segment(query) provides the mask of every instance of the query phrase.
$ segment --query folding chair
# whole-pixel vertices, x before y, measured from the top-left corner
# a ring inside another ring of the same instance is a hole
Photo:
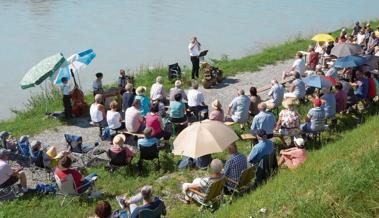
[[[17,184],[16,186],[17,181],[14,182],[14,183],[6,187],[4,187],[0,188],[0,201],[10,200],[16,198],[17,196]]]
[[[88,189],[82,193],[79,193],[75,190],[77,190],[84,186],[85,185],[79,186],[81,187],[76,188],[74,180],[72,175],[70,174],[66,176],[64,180],[62,180],[56,175],[54,175],[56,182],[57,185],[60,192],[56,193],[62,195],[63,195],[63,199],[60,204],[60,205],[62,208],[67,197],[71,197],[71,198],[66,205],[70,204],[73,201],[74,197],[80,197],[84,195],[87,191],[91,189],[91,188]]]
[[[140,154],[138,163],[138,167],[141,172],[142,172],[142,168],[143,160],[152,160],[157,159],[158,161],[158,168],[160,168],[159,156],[159,152],[158,145],[154,145],[149,147],[143,146],[138,145],[140,152]]]
[[[254,185],[254,188],[258,187],[258,186],[263,184],[270,178],[276,174],[278,170],[278,166],[276,156],[276,152],[275,150],[270,154],[268,154],[264,156],[263,157],[259,162],[256,167],[256,177]]]
[[[118,153],[117,154],[113,152],[109,149],[107,152],[107,155],[110,160],[109,165],[105,168],[111,172],[113,172],[118,168],[124,166],[130,165],[126,160],[126,153],[123,151],[122,151]]]
[[[149,209],[143,209],[139,211],[139,218],[147,218],[158,217],[162,217],[162,215],[165,215],[165,210],[164,212],[163,204],[160,204],[158,207],[153,210]]]
[[[194,196],[187,196],[189,197],[197,203],[201,205],[200,209],[201,211],[208,208],[211,209],[212,212],[216,210],[220,205],[223,198],[223,190],[225,183],[225,178],[222,178],[218,180],[213,182],[208,189],[207,193],[204,193],[194,189],[190,189],[188,190],[196,195]]]
[[[255,166],[251,166],[244,170],[243,170],[239,179],[239,181],[236,181],[229,178],[227,178],[227,181],[232,183],[235,185],[233,186],[226,185],[226,186],[228,189],[233,191],[230,198],[231,202],[235,193],[241,193],[245,191],[250,189],[250,186],[252,178],[255,176],[256,171],[256,167]]]
[[[168,78],[171,82],[174,79],[180,79],[181,77],[181,69],[178,63],[175,63],[168,66]]]

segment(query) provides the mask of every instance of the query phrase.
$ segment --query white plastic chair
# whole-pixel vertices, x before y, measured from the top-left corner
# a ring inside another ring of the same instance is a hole
[[[57,194],[60,194],[64,196],[62,201],[60,205],[62,208],[67,197],[72,197],[71,200],[66,204],[68,205],[74,199],[73,197],[79,197],[85,194],[87,192],[85,191],[82,193],[78,193],[77,190],[81,188],[83,185],[77,188],[76,188],[74,180],[72,174],[70,174],[66,176],[64,180],[62,180],[56,175],[54,175],[58,188],[60,191],[61,192]]]

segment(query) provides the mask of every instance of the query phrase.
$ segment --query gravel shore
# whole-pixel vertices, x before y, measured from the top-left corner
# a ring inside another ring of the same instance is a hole
[[[221,103],[225,111],[228,105],[237,94],[237,88],[243,88],[247,95],[251,86],[254,86],[258,88],[266,85],[273,79],[281,80],[281,75],[284,70],[288,70],[292,64],[292,60],[286,60],[288,61],[279,62],[275,65],[269,65],[262,67],[261,71],[253,72],[242,72],[235,76],[224,79],[222,83],[218,84],[210,89],[199,88],[204,93],[206,104],[210,105],[213,100],[218,99]],[[30,140],[38,140],[45,144],[56,147],[58,151],[67,150],[66,143],[64,136],[67,133],[82,136],[84,144],[92,144],[98,142],[100,143],[100,147],[105,148],[109,146],[109,142],[101,142],[98,136],[99,132],[98,128],[90,126],[88,118],[75,119],[71,124],[48,129],[37,135],[33,136]],[[36,181],[32,181],[31,176],[31,172],[26,172],[32,188]],[[263,100],[267,98],[267,91],[259,94]]]
[[[259,71],[255,72],[244,72],[232,77],[228,77],[220,84],[210,89],[199,88],[204,93],[206,104],[210,105],[213,100],[216,99],[220,100],[224,110],[226,110],[227,106],[237,94],[237,88],[243,88],[247,94],[251,86],[254,86],[258,88],[268,84],[272,79],[276,79],[280,80],[282,72],[289,69],[293,61],[291,60],[277,63],[276,65],[268,65],[264,67]],[[59,151],[66,149],[66,143],[64,137],[65,132],[66,133],[83,136],[83,143],[92,143],[99,142],[98,132],[98,128],[90,127],[88,118],[84,118],[82,119],[77,119],[72,125],[61,126],[43,131],[43,132],[31,138],[31,140],[35,139],[51,146],[56,146]],[[263,99],[267,98],[267,91],[262,93],[259,93]]]

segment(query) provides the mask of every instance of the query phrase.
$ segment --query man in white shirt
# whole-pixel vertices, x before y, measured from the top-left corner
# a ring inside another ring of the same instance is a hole
[[[125,125],[126,129],[130,132],[136,133],[141,132],[144,130],[145,126],[144,119],[141,114],[140,112],[141,102],[139,99],[135,99],[133,102],[132,107],[129,107],[125,112]]]
[[[301,76],[304,76],[305,70],[306,70],[305,61],[302,59],[303,55],[301,52],[297,52],[295,56],[295,60],[292,66],[290,71],[284,71],[282,75],[282,79],[285,80],[286,77],[293,76],[295,75],[295,72],[299,72]]]
[[[189,90],[187,95],[188,101],[189,110],[193,112],[197,118],[198,120],[199,116],[199,112],[204,111],[206,111],[204,117],[206,120],[208,117],[208,107],[204,102],[204,96],[198,89],[198,83],[195,81],[193,81],[192,84],[192,89]]]
[[[188,46],[190,56],[192,64],[192,79],[197,79],[199,76],[199,62],[200,46],[202,45],[198,42],[197,37],[193,37],[190,42]]]
[[[102,85],[103,74],[100,72],[95,74],[96,78],[96,79],[93,83],[92,85],[94,97],[97,94],[103,94],[104,91]]]

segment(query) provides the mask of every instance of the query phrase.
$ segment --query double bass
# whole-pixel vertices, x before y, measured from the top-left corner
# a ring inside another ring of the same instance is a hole
[[[80,90],[78,86],[73,72],[71,68],[70,70],[72,78],[73,76],[74,84],[75,85],[71,93],[71,97],[73,105],[72,108],[72,113],[77,117],[79,117],[88,114],[89,107],[84,98],[84,94],[82,90]]]

